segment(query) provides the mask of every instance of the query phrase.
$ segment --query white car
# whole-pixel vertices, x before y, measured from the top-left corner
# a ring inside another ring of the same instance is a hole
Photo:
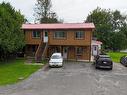
[[[49,66],[52,67],[62,67],[63,65],[63,61],[62,54],[60,53],[53,53],[53,55],[51,57],[49,61]]]

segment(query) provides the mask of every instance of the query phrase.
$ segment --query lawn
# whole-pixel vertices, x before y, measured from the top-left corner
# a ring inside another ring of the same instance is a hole
[[[109,52],[108,54],[112,59],[113,61],[119,63],[120,62],[120,58],[125,55],[127,55],[127,53],[115,52]]]
[[[39,65],[28,65],[24,64],[24,60],[22,59],[17,59],[9,62],[1,62],[0,65],[0,85],[3,85],[15,83],[22,80],[23,79],[27,78],[28,77],[33,73],[39,69],[43,67]]]

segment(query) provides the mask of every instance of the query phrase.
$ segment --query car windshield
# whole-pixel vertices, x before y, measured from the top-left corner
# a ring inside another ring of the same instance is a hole
[[[60,59],[61,57],[57,55],[55,55],[50,58],[54,59]]]

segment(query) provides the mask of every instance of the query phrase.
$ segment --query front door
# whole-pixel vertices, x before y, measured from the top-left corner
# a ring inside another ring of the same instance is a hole
[[[98,50],[99,52],[98,47],[97,45],[93,45],[92,47],[92,51],[93,55],[94,56],[98,55]]]
[[[48,41],[48,33],[49,32],[45,31],[43,33],[43,39],[44,43],[47,43]]]
[[[63,58],[66,59],[67,59],[67,53],[68,55],[67,51],[68,53],[68,48],[67,47],[63,47]]]

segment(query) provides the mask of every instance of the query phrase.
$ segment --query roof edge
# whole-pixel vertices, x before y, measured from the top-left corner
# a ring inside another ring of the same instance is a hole
[[[21,28],[22,29],[95,29],[95,27],[94,23],[47,23],[45,24],[23,24]]]

